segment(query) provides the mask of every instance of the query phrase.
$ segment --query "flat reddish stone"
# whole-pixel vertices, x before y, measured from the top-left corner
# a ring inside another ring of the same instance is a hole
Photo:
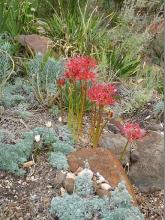
[[[31,35],[20,35],[18,38],[18,42],[22,45],[26,47],[36,53],[40,53],[45,54],[49,51],[48,50],[52,49],[53,45],[53,41],[47,37],[38,35],[37,34],[33,34]]]
[[[80,167],[83,167],[85,159],[86,161],[87,159],[90,166],[90,167],[93,172],[99,172],[109,183],[112,187],[116,187],[121,181],[124,181],[128,191],[132,196],[134,204],[136,204],[135,194],[134,193],[133,188],[122,166],[120,162],[110,150],[98,147],[98,148],[91,149],[93,148],[83,148],[68,155],[68,161],[70,168],[71,171],[74,172]]]

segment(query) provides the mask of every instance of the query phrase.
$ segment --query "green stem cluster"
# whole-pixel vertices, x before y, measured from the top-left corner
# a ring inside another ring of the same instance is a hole
[[[103,130],[103,129],[106,125],[108,121],[108,117],[106,120],[103,120],[104,107],[103,105],[99,105],[93,104],[92,109],[91,127],[90,130],[90,136],[92,143],[93,147],[97,147],[99,142],[99,139]]]
[[[80,88],[79,90],[77,82],[73,81],[74,82],[70,82],[69,91],[69,98],[68,117],[68,124],[69,128],[71,128],[75,139],[78,140],[79,136],[81,136],[83,127],[83,119],[86,107],[87,86],[87,81],[80,80]]]
[[[125,158],[126,151],[129,143],[128,139],[127,142],[123,149],[123,150],[120,155],[120,161],[122,162]]]

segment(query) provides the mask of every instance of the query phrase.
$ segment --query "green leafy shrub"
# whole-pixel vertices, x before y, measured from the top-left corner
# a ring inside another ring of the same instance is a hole
[[[153,36],[149,30],[149,24],[155,18],[152,18],[150,22],[147,15],[143,17],[139,11],[143,10],[143,5],[150,1],[142,0],[144,1],[139,0],[135,1],[135,0],[129,0],[123,1],[121,9],[117,12],[117,21],[114,27],[109,29],[109,39],[112,45],[110,49],[108,50],[105,49],[104,52],[98,51],[97,55],[99,60],[101,60],[101,70],[104,76],[107,76],[108,80],[112,80],[117,77],[127,77],[135,75],[135,73],[139,73],[141,66],[141,62],[142,58],[146,52],[147,48],[152,40]]]
[[[62,76],[64,69],[62,62],[58,61],[53,58],[49,57],[48,58],[44,57],[40,54],[37,54],[36,56],[27,63],[27,70],[29,77],[30,82],[33,88],[34,93],[37,100],[40,104],[50,107],[55,104],[56,101],[60,93],[59,90],[57,83],[57,80]]]
[[[135,58],[130,56],[128,56],[127,52],[123,50],[124,49],[119,46],[113,46],[115,47],[108,51],[106,49],[101,52],[98,52],[96,55],[97,59],[100,60],[100,66],[99,68],[101,73],[101,77],[105,80],[112,81],[116,79],[118,77],[128,77],[133,75],[138,72],[139,68],[140,60],[139,58]]]
[[[126,189],[125,185],[122,181],[116,188],[111,197],[100,198],[97,196],[90,196],[91,191],[86,191],[88,184],[88,189],[91,188],[92,180],[86,183],[86,174],[81,181],[80,183],[81,185],[83,180],[86,187],[81,188],[81,192],[78,196],[79,188],[75,188],[74,194],[70,195],[66,194],[62,197],[55,197],[52,199],[50,212],[54,214],[61,220],[75,220],[79,219],[82,220],[86,219],[89,220],[94,218],[108,220],[144,220],[143,216],[138,209],[138,208],[133,206],[131,202],[131,197]],[[75,190],[78,189],[78,192]]]

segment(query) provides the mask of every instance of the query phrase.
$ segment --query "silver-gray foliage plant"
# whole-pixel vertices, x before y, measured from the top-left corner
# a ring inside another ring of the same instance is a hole
[[[73,140],[71,140],[70,132],[69,131],[68,132],[66,127],[62,128],[60,129],[62,129],[64,133],[59,136],[59,132],[56,131],[52,128],[39,127],[27,132],[23,133],[22,138],[22,139],[15,144],[7,143],[12,141],[10,140],[6,140],[8,135],[5,130],[1,129],[0,132],[0,169],[3,170],[9,171],[17,175],[21,175],[26,174],[24,170],[20,168],[20,165],[25,162],[29,159],[34,149],[35,145],[34,138],[37,134],[41,136],[41,143],[40,150],[44,149],[45,146],[51,146],[50,150],[52,151],[49,156],[48,160],[52,166],[58,169],[62,169],[64,170],[68,169],[68,164],[67,160],[66,155],[74,150]],[[58,146],[58,148],[53,148],[53,145]],[[62,138],[64,134],[64,138],[62,140]],[[60,146],[62,147],[60,150]]]
[[[34,58],[29,61],[27,65],[27,70],[29,75],[29,79],[33,87],[36,98],[39,102],[40,103],[49,106],[49,107],[53,105],[55,100],[58,96],[58,88],[57,81],[62,75],[64,71],[64,66],[62,62],[50,57],[46,58],[41,54],[37,54]]]
[[[119,183],[118,187],[112,193],[112,197],[107,197],[101,198],[97,196],[92,196],[90,190],[87,194],[86,187],[87,187],[92,190],[91,185],[93,180],[87,181],[87,177],[85,174],[81,179],[81,186],[84,182],[84,194],[83,191],[83,187],[81,187],[81,193],[79,193],[79,187],[75,187],[74,193],[71,195],[66,194],[62,197],[55,197],[52,199],[50,212],[54,214],[61,220],[90,220],[94,218],[105,220],[144,220],[144,218],[137,207],[133,206],[131,202],[131,197],[128,192],[124,183],[124,182]],[[80,179],[76,182],[79,183]]]

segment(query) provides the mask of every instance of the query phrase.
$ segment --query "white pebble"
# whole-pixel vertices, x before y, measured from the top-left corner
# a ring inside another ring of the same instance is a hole
[[[66,192],[64,188],[62,187],[60,188],[61,196],[65,196],[64,195]]]
[[[52,127],[52,125],[51,121],[48,121],[46,124],[47,129],[48,128]]]
[[[59,117],[58,120],[60,122],[62,122],[62,117]]]
[[[100,183],[106,182],[105,178],[103,176],[99,176],[99,179],[95,182]]]
[[[102,183],[101,186],[102,189],[107,190],[111,189],[111,186],[110,185],[106,183]]]
[[[39,142],[40,140],[40,135],[35,135],[35,137],[34,138],[36,142]]]
[[[66,177],[67,178],[75,179],[75,174],[71,173],[68,173]]]

